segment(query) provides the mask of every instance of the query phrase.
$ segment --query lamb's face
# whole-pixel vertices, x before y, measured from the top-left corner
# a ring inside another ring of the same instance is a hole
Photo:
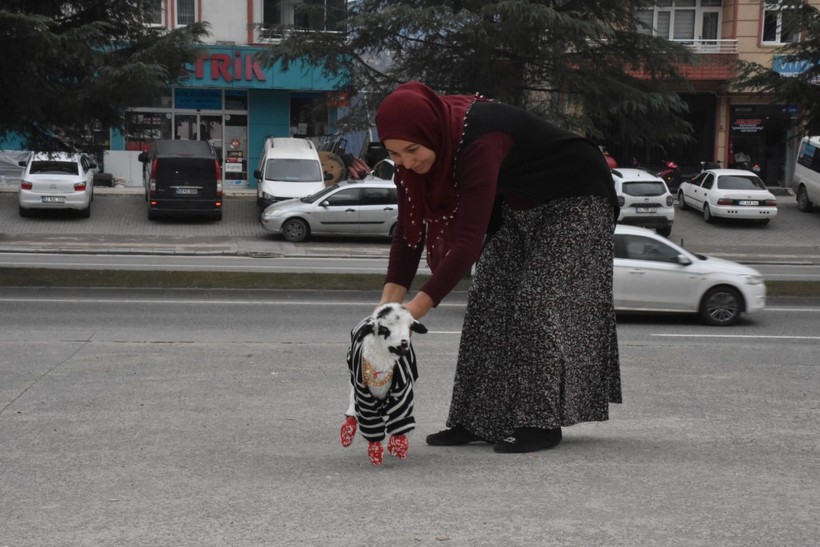
[[[417,321],[413,317],[404,307],[397,304],[385,304],[376,310],[373,315],[374,323],[374,334],[387,348],[389,352],[399,356],[406,355],[410,350],[410,332],[427,333],[426,327]]]

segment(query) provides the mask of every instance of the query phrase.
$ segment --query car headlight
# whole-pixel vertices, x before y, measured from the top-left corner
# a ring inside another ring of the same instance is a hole
[[[262,198],[269,201],[273,201],[275,200],[275,196],[263,191],[262,194]]]
[[[762,276],[758,275],[743,275],[741,276],[743,279],[745,284],[752,285],[759,285],[764,284],[764,280]]]
[[[268,219],[284,216],[284,212],[278,209],[274,209],[272,210],[267,210],[263,212],[263,218]]]

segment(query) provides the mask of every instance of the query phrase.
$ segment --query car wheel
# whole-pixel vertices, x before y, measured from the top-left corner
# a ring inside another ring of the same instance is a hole
[[[394,223],[391,227],[388,233],[389,238],[392,239],[394,238],[395,232],[397,228],[397,223]]]
[[[223,217],[223,212],[221,211],[219,211],[212,214],[211,219],[215,221],[221,221]]]
[[[664,237],[668,237],[671,233],[672,227],[670,226],[669,226],[657,229],[657,233],[662,236]]]
[[[708,204],[704,202],[703,211],[703,217],[705,222],[708,223],[712,223],[714,219],[712,215]]]
[[[22,217],[29,217],[31,213],[30,210],[27,209],[21,206],[19,206],[19,216]]]
[[[771,219],[767,218],[766,218],[758,221],[759,224],[764,225],[768,225]]]
[[[688,205],[685,203],[683,191],[679,191],[678,194],[678,201],[680,210],[685,210],[689,209]]]
[[[79,210],[77,215],[81,218],[90,218],[91,208],[90,202],[89,205],[84,209]]]
[[[290,242],[300,242],[306,240],[309,234],[309,227],[302,219],[290,219],[283,224],[281,229],[284,238]]]
[[[149,209],[148,212],[148,219],[151,220],[157,220],[158,216],[158,214],[155,210]]]
[[[798,190],[797,197],[797,201],[798,209],[802,212],[808,212],[812,211],[813,207],[813,203],[809,200],[807,192],[804,186],[801,185]]]
[[[742,296],[736,289],[726,286],[719,286],[711,289],[705,294],[701,301],[700,308],[700,316],[707,324],[717,326],[729,326],[735,324],[739,319],[743,306]]]

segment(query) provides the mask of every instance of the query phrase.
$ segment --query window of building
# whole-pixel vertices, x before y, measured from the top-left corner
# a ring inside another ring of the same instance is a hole
[[[784,6],[779,2],[766,2],[764,5],[764,10],[762,26],[762,42],[770,44],[780,44],[793,43],[799,41],[799,28],[797,22],[797,12],[793,6]]]
[[[342,22],[346,13],[346,0],[262,0],[262,22],[264,27],[272,27],[274,31],[282,29],[310,30],[319,31],[342,31]],[[276,33],[267,38],[277,38]]]
[[[177,25],[183,26],[192,24],[196,22],[196,0],[177,0],[176,9],[176,17]]]
[[[635,15],[636,29],[640,32],[654,35],[688,44],[708,43],[719,39],[720,20],[722,5],[722,0],[659,0],[654,8],[636,10]]]
[[[146,24],[153,26],[164,26],[165,22],[164,17],[164,0],[150,0],[146,9]]]

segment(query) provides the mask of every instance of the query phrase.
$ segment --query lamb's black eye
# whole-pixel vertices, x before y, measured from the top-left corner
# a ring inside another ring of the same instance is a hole
[[[391,333],[389,329],[383,326],[379,326],[378,330],[378,334],[386,338],[390,336]]]

